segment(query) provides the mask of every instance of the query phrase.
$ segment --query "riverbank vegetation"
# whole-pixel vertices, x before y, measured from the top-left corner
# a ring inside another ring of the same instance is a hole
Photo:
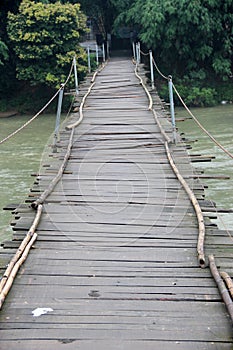
[[[231,0],[94,0],[64,0],[60,1],[46,0],[3,0],[0,5],[0,18],[1,22],[0,39],[0,110],[16,109],[22,112],[34,111],[40,103],[44,101],[64,79],[68,73],[72,57],[76,54],[78,65],[79,78],[83,79],[87,70],[87,59],[86,54],[79,44],[83,34],[87,32],[86,23],[87,16],[95,22],[99,32],[105,39],[108,32],[117,37],[120,27],[127,27],[131,33],[131,40],[140,40],[145,51],[152,50],[156,61],[162,71],[167,75],[171,74],[182,95],[190,105],[198,106],[218,104],[221,100],[233,101],[233,9]],[[160,93],[166,97],[165,86],[159,81]]]

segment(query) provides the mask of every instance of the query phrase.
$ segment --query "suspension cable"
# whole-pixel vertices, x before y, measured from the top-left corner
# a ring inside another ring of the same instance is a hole
[[[0,145],[7,141],[18,133],[25,128],[33,121],[49,106],[59,93],[67,84],[71,76],[74,65],[74,62],[72,62],[70,70],[67,78],[64,84],[62,84],[62,85],[52,97],[33,117],[20,127],[16,130],[0,141]]]
[[[173,87],[179,99],[183,105],[184,107],[192,117],[193,119],[197,124],[210,139],[221,149],[231,158],[233,159],[233,154],[230,152],[214,138],[203,126],[193,114],[187,106],[181,97],[174,84],[173,83]]]
[[[148,53],[144,53],[141,49],[140,52],[143,56],[148,56],[150,54]]]
[[[174,84],[172,84],[175,91],[180,101],[184,107],[196,123],[209,138],[224,152],[231,158],[233,159],[233,154],[229,151],[221,144],[217,141],[215,137],[208,132],[204,127],[198,120],[190,110],[187,106],[177,90]],[[157,71],[164,79],[169,80],[169,78],[164,75],[159,69],[153,57],[152,56],[153,63]]]
[[[166,80],[169,80],[169,78],[164,75],[159,69],[153,57],[152,56],[153,63],[157,71],[161,76],[162,77]]]

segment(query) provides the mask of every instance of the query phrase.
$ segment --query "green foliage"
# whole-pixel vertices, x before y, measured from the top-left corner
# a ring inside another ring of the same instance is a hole
[[[135,0],[130,4],[126,0],[126,6],[118,16],[116,21],[117,25],[126,23],[137,28],[139,32],[139,37],[146,47],[154,49],[160,65],[162,64],[168,71],[168,73],[176,74],[180,76],[189,75],[190,77],[194,76],[196,71],[213,72],[223,80],[227,80],[232,75],[233,49],[233,14],[232,1],[228,0],[207,0],[203,1],[199,0]],[[120,3],[124,2],[119,0]]]
[[[6,45],[3,41],[0,40],[0,65],[4,65],[4,61],[8,60],[9,56],[8,55],[8,49]]]
[[[197,107],[212,106],[216,105],[218,101],[217,97],[217,93],[215,89],[211,88],[204,87],[200,88],[201,87],[190,86],[179,84],[180,85],[176,85],[176,88],[182,98],[186,104],[188,106]],[[165,101],[169,102],[169,98],[168,89],[167,85],[163,84],[162,84],[159,89],[159,93],[160,95]],[[174,91],[174,102],[176,106],[180,106],[182,104],[181,103],[178,97]]]
[[[64,82],[68,73],[73,58],[75,54],[77,59],[79,78],[82,78],[86,72],[86,53],[79,45],[80,35],[86,31],[86,16],[81,12],[79,4],[63,4],[56,2],[53,4],[23,0],[20,5],[18,14],[9,13],[8,18],[8,34],[16,54],[16,62],[17,78],[21,80],[28,80],[33,85],[45,83],[50,86],[59,86],[61,82]]]

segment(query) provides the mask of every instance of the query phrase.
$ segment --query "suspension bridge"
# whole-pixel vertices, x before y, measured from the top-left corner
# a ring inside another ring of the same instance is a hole
[[[56,125],[54,145],[48,146],[48,154],[24,204],[7,207],[14,213],[13,228],[13,240],[5,243],[1,255],[2,278],[0,284],[0,349],[7,349],[115,349],[232,349],[232,324],[233,314],[231,274],[233,270],[231,233],[221,230],[210,221],[216,210],[205,197],[204,188],[199,179],[200,173],[193,168],[192,161],[200,157],[187,155],[187,145],[177,132],[165,105],[154,90],[146,85],[145,73],[140,64],[134,65],[131,60],[122,57],[112,59],[79,87],[71,115],[61,127],[59,133]],[[59,110],[65,83],[56,95],[60,94]],[[3,142],[14,136],[10,134]]]

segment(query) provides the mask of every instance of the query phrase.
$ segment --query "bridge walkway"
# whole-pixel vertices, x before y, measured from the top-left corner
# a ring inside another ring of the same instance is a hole
[[[196,216],[190,201],[174,174],[167,160],[163,137],[148,106],[147,97],[134,73],[134,67],[129,59],[112,59],[98,76],[85,105],[83,122],[76,128],[72,152],[62,179],[45,202],[43,215],[37,231],[38,238],[25,263],[21,269],[3,306],[0,317],[0,349],[48,350],[71,349],[89,350],[116,349],[126,350],[177,349],[181,350],[198,349],[232,349],[232,331],[231,322],[209,269],[198,268],[196,248],[198,231]],[[51,154],[44,163],[31,195],[36,196],[47,187],[57,170],[68,142],[70,131],[63,129],[58,152]],[[193,169],[184,146],[178,144],[172,151],[184,176],[189,179],[198,198],[204,202],[203,187],[193,178]],[[33,210],[22,207],[17,210],[18,217],[14,227],[14,239],[23,236],[33,220]],[[207,249],[217,245],[213,238],[219,239],[219,232],[216,228],[216,234],[209,235]],[[155,107],[160,116],[165,115],[162,106],[159,102]],[[77,119],[78,112],[74,112],[69,124]],[[168,134],[172,135],[170,126],[166,124]],[[206,220],[208,228],[213,231],[211,224]]]

